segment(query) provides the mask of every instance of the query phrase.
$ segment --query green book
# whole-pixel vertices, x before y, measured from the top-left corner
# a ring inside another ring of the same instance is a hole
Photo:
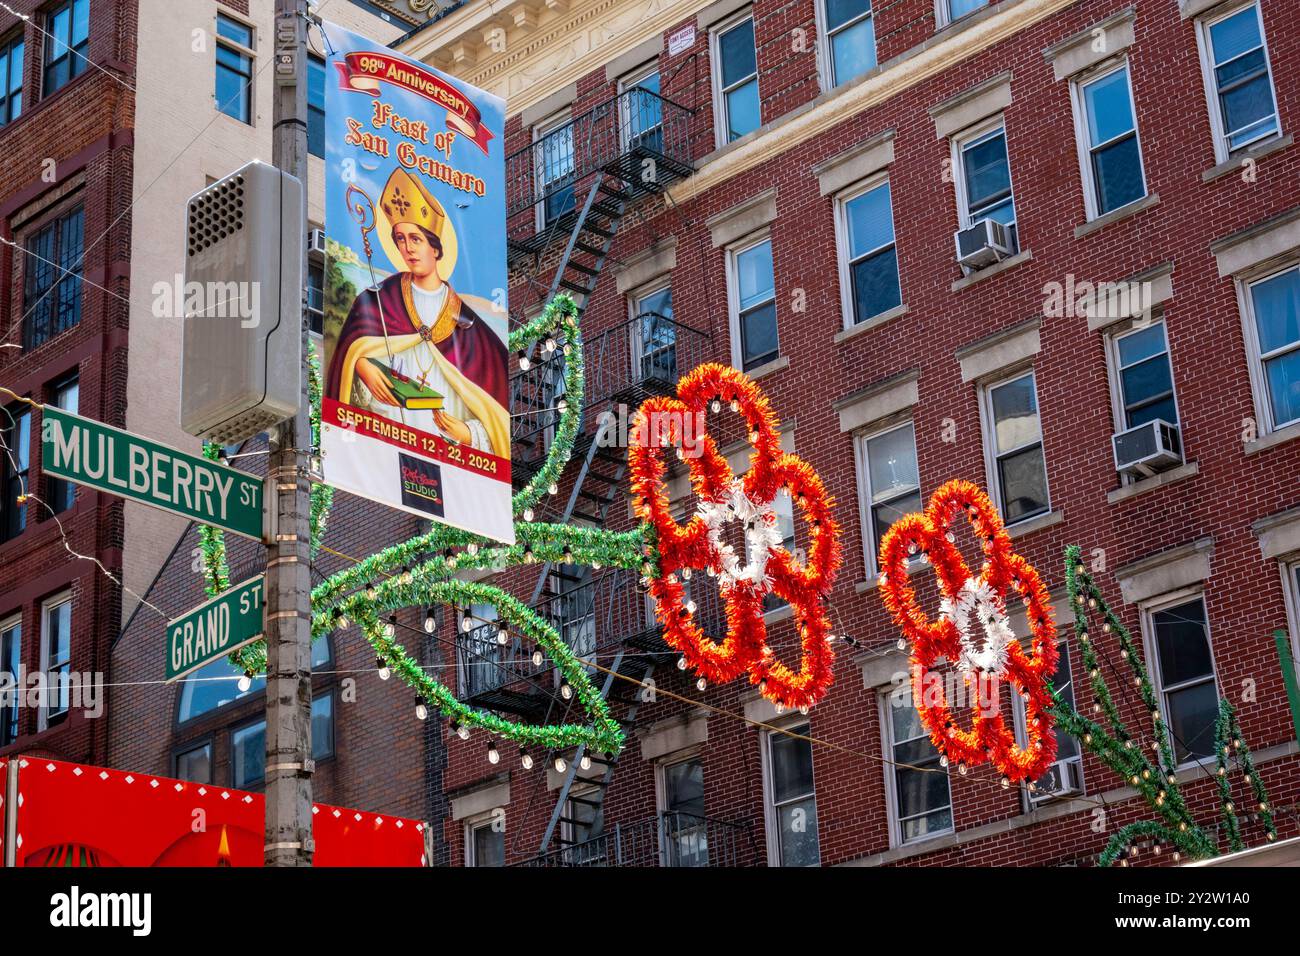
[[[375,358],[365,359],[381,371],[387,380],[391,391],[404,409],[411,410],[441,410],[444,405],[444,396],[439,392],[420,384],[397,372]]]

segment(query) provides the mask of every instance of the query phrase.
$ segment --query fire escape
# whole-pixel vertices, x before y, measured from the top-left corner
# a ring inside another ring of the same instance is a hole
[[[693,173],[690,145],[692,110],[639,85],[618,94],[507,157],[507,237],[512,286],[526,285],[538,307],[562,291],[574,297],[581,322],[622,221],[639,204],[652,205],[667,187]],[[583,321],[586,388],[584,418],[565,477],[564,492],[536,507],[536,520],[604,526],[627,519],[613,509],[625,507],[626,445],[618,430],[645,397],[674,393],[679,375],[708,358],[708,334],[675,320],[669,302],[609,324]],[[593,678],[625,729],[635,724],[640,686],[669,655],[651,606],[634,571],[547,564],[541,565],[529,604],[556,627],[575,653],[613,672],[593,671]],[[604,833],[603,800],[618,761],[615,756],[580,752],[568,755],[568,770],[533,865],[654,865],[703,865],[710,837],[690,821],[661,817]],[[467,703],[540,723],[571,719],[550,662],[527,657],[517,642],[500,647],[494,624],[485,623],[457,635],[458,692]],[[564,357],[558,349],[548,358],[534,356],[529,368],[512,376],[512,476],[520,487],[543,465],[559,421]],[[711,844],[744,847],[718,857],[719,864],[748,857],[753,838],[738,827],[714,834]],[[669,832],[696,834],[695,843],[666,839]],[[534,798],[547,799],[543,774]],[[532,313],[516,308],[511,317],[519,322]],[[709,827],[731,827],[708,820]]]

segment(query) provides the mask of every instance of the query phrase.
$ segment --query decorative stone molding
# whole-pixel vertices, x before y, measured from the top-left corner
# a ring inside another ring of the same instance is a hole
[[[521,123],[527,130],[573,104],[577,97],[576,83],[572,83],[567,86],[538,101],[521,112]]]
[[[507,773],[504,780],[499,778],[450,800],[452,820],[459,821],[474,817],[500,807],[508,806],[510,802],[510,785]]]
[[[875,382],[856,392],[832,403],[832,409],[838,413],[840,433],[854,432],[916,406],[919,401],[918,385],[920,370],[914,368]]]
[[[855,146],[812,167],[812,173],[819,180],[821,196],[831,195],[888,167],[894,161],[894,145],[895,131],[891,129],[878,134]]]
[[[909,655],[907,651],[899,650],[894,644],[887,647],[865,652],[854,657],[852,662],[861,669],[864,689],[874,691],[891,686],[897,674],[910,675]]]
[[[1135,7],[1128,7],[1077,33],[1045,49],[1042,54],[1052,65],[1057,81],[1067,79],[1121,53],[1134,43]]]
[[[1102,330],[1118,322],[1139,317],[1162,305],[1173,297],[1172,276],[1175,264],[1171,261],[1153,267],[1117,283],[1095,283],[1093,294],[1085,304],[1084,309],[1090,332]]]
[[[695,712],[656,722],[639,735],[642,760],[653,761],[704,744],[708,738],[708,722],[704,713]]]
[[[711,234],[713,248],[721,248],[747,236],[770,224],[777,216],[777,186],[767,190],[707,219],[705,223]]]
[[[698,13],[697,20],[697,26],[702,30],[707,30],[715,24],[729,16],[753,4],[753,0],[715,0]]]
[[[616,284],[619,295],[623,296],[634,290],[670,273],[675,267],[676,262],[675,251],[678,240],[674,235],[661,239],[648,248],[629,258],[615,273]]]
[[[1188,544],[1176,547],[1139,560],[1116,570],[1115,575],[1120,584],[1123,600],[1127,603],[1137,603],[1200,583],[1210,578],[1214,544],[1212,536],[1206,536]]]
[[[1217,259],[1219,277],[1237,275],[1267,264],[1272,259],[1300,251],[1300,205],[1285,212],[1211,243],[1210,250]]]
[[[983,379],[1031,358],[1041,350],[1040,328],[1041,318],[1035,317],[1001,330],[957,350],[955,356],[960,364],[963,382],[968,383]]]
[[[1181,19],[1188,19],[1195,17],[1229,1],[1227,0],[1178,0]]]
[[[664,37],[662,32],[608,62],[605,67],[606,81],[612,84],[632,70],[660,56],[664,48]]]
[[[1261,550],[1265,559],[1279,559],[1300,552],[1300,507],[1294,507],[1256,520],[1251,527],[1253,532],[1259,540]]]
[[[775,705],[770,701],[760,695],[755,691],[748,691],[747,698],[743,698],[743,712],[746,720],[757,723],[771,724],[782,716],[777,713]]]
[[[754,448],[746,441],[741,441],[719,449],[733,473],[738,476],[748,472],[750,465],[750,457]],[[688,471],[684,466],[679,466],[667,483],[668,500],[673,503],[684,500],[692,491]],[[781,424],[779,436],[781,450],[785,453],[795,453],[795,431],[797,419],[789,419]]]
[[[1010,70],[984,81],[930,108],[929,112],[935,124],[937,138],[942,140],[1003,111],[1012,101],[1011,85],[1012,75]]]

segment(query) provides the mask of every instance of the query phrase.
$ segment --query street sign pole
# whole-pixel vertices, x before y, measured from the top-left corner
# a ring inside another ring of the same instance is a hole
[[[265,632],[267,654],[265,795],[266,807],[265,865],[270,866],[311,866],[312,857],[312,753],[310,737],[311,683],[309,477],[308,373],[304,367],[298,413],[281,424],[269,460],[268,508],[275,510],[274,535],[267,553]],[[274,38],[273,164],[307,184],[308,178],[306,56],[307,0],[276,0]],[[299,240],[306,232],[305,215],[301,223],[285,224],[283,234],[288,238],[296,227]],[[308,325],[302,322],[301,357],[305,367]],[[301,242],[291,246],[305,256]]]

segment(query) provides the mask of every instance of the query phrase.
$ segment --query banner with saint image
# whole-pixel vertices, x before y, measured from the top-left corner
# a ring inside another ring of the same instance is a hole
[[[325,123],[326,268],[323,286],[324,390],[322,413],[322,467],[327,483],[365,498],[512,544],[506,288],[504,101],[335,25],[326,24]]]

